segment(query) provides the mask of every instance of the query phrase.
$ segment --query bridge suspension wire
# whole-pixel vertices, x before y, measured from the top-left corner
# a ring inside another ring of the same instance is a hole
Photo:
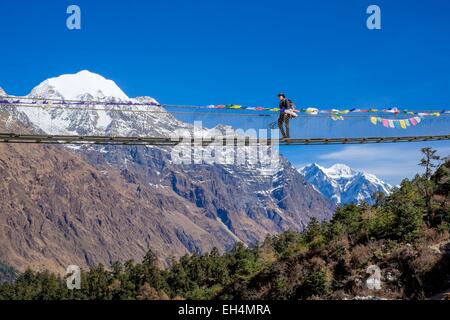
[[[17,108],[36,108],[45,110],[52,109],[56,110],[81,111],[94,111],[117,112],[131,113],[152,114],[172,114],[195,115],[203,115],[226,116],[241,116],[246,117],[250,116],[255,117],[271,117],[275,115],[271,114],[241,113],[227,113],[223,112],[219,113],[207,112],[177,111],[157,110],[144,110],[122,109],[99,108],[83,107],[62,107],[58,105],[50,104],[43,105],[35,104],[20,104],[12,103],[5,105],[0,105],[1,107],[6,108],[16,107]]]
[[[174,111],[150,109],[117,109],[101,107],[91,107],[96,104],[87,103],[85,107],[79,107],[75,106],[69,107],[68,104],[55,104],[51,103],[47,104],[27,103],[15,103],[1,104],[0,100],[0,107],[5,108],[34,108],[46,110],[52,109],[55,110],[82,111],[93,111],[116,112],[132,113],[151,114],[162,114],[185,115],[205,115],[223,117],[274,117],[278,114],[273,113],[262,113],[236,112],[240,110],[235,108],[233,113],[228,109],[210,109],[205,107],[185,107],[188,108],[194,108],[199,110],[203,110],[207,109],[211,111],[207,112],[201,111],[191,112],[193,111]],[[297,117],[304,118],[310,117],[313,118],[330,118],[330,114],[319,114],[313,115],[311,114],[299,113]],[[373,114],[346,114],[345,117],[350,119],[363,118],[367,118]],[[114,104],[118,106],[135,106],[137,105],[119,104]],[[450,116],[450,113],[444,113],[439,116]],[[168,105],[154,105],[154,107],[163,107]],[[105,106],[109,104],[101,103],[97,106]],[[223,112],[216,112],[219,110]],[[182,108],[180,105],[178,108]]]
[[[225,110],[234,110],[261,111],[276,112],[279,108],[247,107],[238,106],[234,109],[233,104],[230,108],[224,105],[220,108],[216,105],[208,106],[182,105],[176,104],[161,104],[154,102],[136,102],[132,101],[126,102],[102,101],[70,100],[71,99],[66,100],[51,98],[27,97],[13,96],[0,96],[0,99],[4,99],[5,104],[9,105],[26,104],[21,101],[41,101],[44,103],[50,102],[50,104],[44,104],[51,106],[53,103],[60,106],[55,108],[65,109],[61,105],[65,106],[70,105],[83,105],[124,106],[137,107],[141,106],[152,107],[174,108],[193,109]],[[329,116],[329,114],[337,113],[337,114],[354,117],[358,116],[363,117],[368,117],[374,113],[389,113],[392,115],[396,115],[410,113],[418,114],[423,113],[433,115],[433,114],[450,115],[450,110],[435,109],[433,110],[404,110],[401,112],[393,112],[388,109],[383,109],[366,112],[358,111],[354,108],[349,110],[338,110],[334,109],[328,110],[322,110],[317,114],[311,115],[315,117],[320,116]],[[116,110],[126,112],[135,110],[120,109]],[[148,110],[138,110],[144,112],[155,112]],[[108,109],[104,111],[117,111],[112,109]],[[31,105],[35,105],[35,103],[28,103]],[[85,107],[83,110],[90,110]],[[354,115],[355,111],[358,115]],[[248,114],[253,116],[256,114]],[[2,101],[0,100],[0,106]]]
[[[224,138],[205,137],[199,140],[193,138],[179,137],[155,137],[95,136],[67,135],[16,134],[12,133],[0,133],[0,143],[37,144],[67,144],[78,145],[82,144],[107,145],[132,145],[155,146],[175,146],[181,144],[186,144],[207,146],[213,144],[227,146],[231,145],[236,146],[275,145],[291,146],[306,145],[325,145],[348,144],[365,144],[388,143],[420,142],[429,141],[439,141],[450,140],[450,135],[443,135],[392,137],[343,138],[327,138],[291,139],[284,141],[277,139],[258,139],[246,137],[240,138],[222,137]]]
[[[62,106],[55,104],[24,104],[13,103],[5,105],[0,105],[0,107],[7,108],[35,108],[45,110],[53,109],[54,110],[83,111],[93,111],[116,112],[150,114],[162,114],[185,115],[205,115],[223,117],[276,117],[278,114],[270,113],[260,113],[238,112],[231,113],[226,111],[222,112],[213,111],[213,109],[209,112],[203,112],[199,111],[195,112],[189,111],[182,111],[154,110],[119,109],[103,108],[81,107],[72,107]],[[318,115],[298,114],[298,117],[303,118],[311,117],[314,118],[330,118],[330,116],[324,114]],[[367,115],[347,115],[347,118],[367,118]]]

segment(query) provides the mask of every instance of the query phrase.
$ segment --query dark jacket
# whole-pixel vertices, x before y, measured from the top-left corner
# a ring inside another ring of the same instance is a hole
[[[285,99],[280,101],[279,105],[280,113],[284,113],[286,109],[292,109],[292,107],[289,99],[285,98]]]

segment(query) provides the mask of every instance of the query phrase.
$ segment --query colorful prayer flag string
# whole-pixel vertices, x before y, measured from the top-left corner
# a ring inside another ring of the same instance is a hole
[[[381,124],[382,125],[387,128],[397,128],[406,129],[411,126],[415,126],[422,122],[422,118],[418,116],[407,119],[403,119],[399,120],[393,119],[387,119],[379,117],[370,117],[370,122],[375,125]]]

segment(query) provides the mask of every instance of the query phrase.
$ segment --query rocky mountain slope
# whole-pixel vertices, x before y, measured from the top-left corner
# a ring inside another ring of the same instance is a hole
[[[365,172],[358,172],[343,164],[337,164],[329,168],[325,168],[315,164],[311,164],[299,170],[306,180],[325,196],[336,204],[360,203],[362,201],[372,204],[374,203],[373,196],[377,191],[388,195],[392,189],[392,186],[384,182],[373,175]]]
[[[224,227],[214,219],[205,219],[203,212],[172,192],[161,189],[155,189],[141,182],[138,177],[125,179],[123,172],[110,166],[106,167],[95,167],[80,156],[62,147],[38,145],[13,145],[1,144],[0,149],[0,224],[2,231],[0,235],[0,259],[22,271],[26,267],[37,269],[45,267],[62,273],[61,268],[70,264],[85,266],[101,263],[107,264],[115,260],[140,259],[150,247],[163,257],[178,256],[187,252],[202,252],[217,247],[222,248],[231,246],[235,241]]]
[[[105,146],[33,146],[1,145],[0,150],[0,173],[4,178],[0,183],[2,202],[0,226],[5,230],[1,240],[0,259],[20,270],[29,266],[38,268],[44,266],[56,270],[71,264],[89,266],[99,263],[108,264],[115,260],[140,259],[148,249],[154,250],[163,260],[190,252],[204,252],[216,247],[224,251],[240,240],[248,244],[262,239],[267,235],[289,230],[302,230],[312,216],[321,220],[331,218],[334,206],[311,187],[285,158],[269,176],[262,166],[245,164],[241,165],[182,165],[172,162],[171,149],[157,147]],[[180,128],[192,131],[192,126],[179,121],[161,107],[152,106],[149,113],[118,111],[116,106],[107,105],[100,110],[90,110],[89,100],[156,102],[150,97],[130,99],[111,81],[86,71],[45,81],[31,92],[30,97],[68,99],[73,97],[87,102],[75,110],[44,108],[5,108],[0,123],[2,131],[15,132],[35,131],[56,134],[93,134],[165,136]],[[131,111],[144,107],[130,105],[125,107]],[[84,87],[83,82],[89,83],[89,88]]]

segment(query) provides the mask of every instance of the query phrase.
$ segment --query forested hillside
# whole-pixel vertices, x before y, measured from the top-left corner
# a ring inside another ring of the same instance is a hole
[[[405,181],[387,197],[379,194],[375,205],[350,205],[339,207],[331,221],[319,223],[313,220],[303,233],[289,232],[267,238],[264,242],[249,249],[239,244],[232,250],[222,255],[215,249],[209,254],[184,256],[178,261],[173,261],[171,267],[163,270],[158,267],[157,257],[150,251],[141,263],[132,262],[116,263],[107,268],[101,265],[82,273],[82,289],[71,292],[66,287],[65,280],[48,272],[34,272],[29,270],[19,276],[14,284],[3,284],[0,288],[0,299],[348,299],[377,297],[391,299],[425,299],[450,288],[450,160],[435,169],[433,162],[436,158],[433,149],[423,149],[425,173]],[[377,266],[381,272],[381,290],[370,290],[366,285],[368,266]]]

